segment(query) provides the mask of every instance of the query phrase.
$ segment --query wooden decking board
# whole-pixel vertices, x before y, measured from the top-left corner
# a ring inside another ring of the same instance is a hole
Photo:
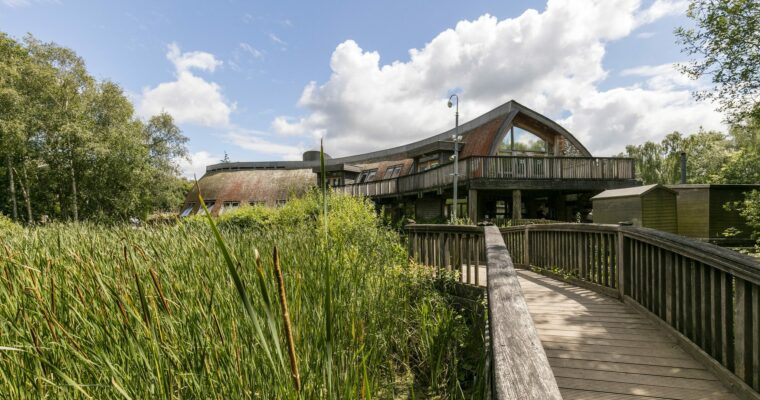
[[[564,400],[663,400],[659,398],[644,396],[628,395],[622,394],[598,392],[563,388],[559,388]]]
[[[558,384],[565,399],[609,400],[642,400],[669,399],[673,400],[736,399],[734,395],[710,372],[679,347],[652,322],[628,306],[612,298],[545,277],[522,269],[518,274],[528,307]]]
[[[642,341],[637,341],[613,339],[595,339],[591,338],[543,335],[539,332],[539,336],[542,341],[572,343],[595,345],[640,348],[667,350],[678,346],[673,343],[658,343]]]
[[[639,374],[648,374],[658,376],[667,376],[707,380],[718,380],[709,371],[702,369],[683,368],[671,367],[663,367],[647,365],[627,364],[621,363],[581,360],[553,358],[549,357],[549,362],[552,367],[563,367],[592,370],[609,371]]]
[[[554,367],[553,371],[556,377],[583,379],[589,379],[612,382],[642,384],[646,385],[690,389],[705,390],[719,392],[728,392],[728,389],[716,381],[685,378],[667,377],[652,375],[624,373],[605,371],[597,371],[581,369]]]
[[[542,329],[539,334],[543,333],[561,336],[566,336],[590,338],[605,339],[619,339],[639,341],[644,340],[649,340],[660,343],[673,343],[669,339],[662,337],[658,337],[651,335],[624,334],[618,333],[585,332],[583,329],[570,329],[569,327],[565,329]]]
[[[625,383],[612,382],[592,380],[587,378],[583,379],[572,379],[557,377],[557,382],[560,388],[578,389],[611,393],[646,396],[658,398],[677,400],[736,400],[735,396],[731,393],[706,390],[687,389]]]
[[[539,315],[531,314],[536,324],[542,324],[551,325],[572,323],[583,327],[606,328],[612,328],[636,330],[658,330],[658,328],[651,324],[642,324],[626,322],[590,320],[579,320],[575,318],[566,318],[550,317]]]
[[[612,353],[601,353],[572,351],[545,349],[548,357],[567,358],[594,361],[603,361],[633,364],[686,368],[691,368],[698,369],[701,365],[692,359],[683,359],[659,357],[641,356],[635,356]]]
[[[691,356],[682,351],[677,351],[673,350],[667,351],[663,351],[663,349],[657,349],[637,348],[613,346],[601,345],[590,345],[573,343],[561,342],[542,341],[545,349],[575,351],[605,353],[612,353],[624,355],[649,356],[650,357],[664,358],[665,354],[669,358],[675,358],[691,360]]]

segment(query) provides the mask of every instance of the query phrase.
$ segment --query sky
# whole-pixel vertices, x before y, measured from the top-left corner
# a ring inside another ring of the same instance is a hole
[[[454,115],[445,102],[455,92],[460,98],[460,122],[468,121],[512,99],[557,121],[571,132],[596,156],[618,155],[627,145],[660,139],[670,132],[694,133],[701,128],[724,130],[723,117],[712,104],[694,101],[692,92],[709,84],[685,79],[673,65],[687,61],[672,31],[691,22],[685,16],[686,0],[412,1],[355,2],[157,1],[102,2],[63,0],[0,0],[0,30],[20,39],[27,34],[76,50],[96,79],[118,82],[131,100],[140,119],[165,111],[170,112],[189,140],[190,158],[179,163],[185,176],[202,175],[206,165],[219,162],[226,152],[232,161],[293,160],[325,139],[325,151],[333,156],[350,155],[413,142],[454,127]]]

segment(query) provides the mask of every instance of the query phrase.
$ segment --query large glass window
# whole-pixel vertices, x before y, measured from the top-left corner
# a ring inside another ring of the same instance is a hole
[[[518,127],[513,127],[505,136],[498,148],[498,155],[542,154],[547,153],[547,144],[543,139],[528,131]]]

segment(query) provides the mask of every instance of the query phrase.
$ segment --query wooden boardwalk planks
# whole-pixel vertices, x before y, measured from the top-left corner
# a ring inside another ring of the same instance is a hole
[[[564,399],[613,400],[683,399],[693,400],[710,399],[737,399],[728,389],[649,320],[622,303],[589,290],[579,288],[529,271],[519,270],[518,274],[525,299]]]

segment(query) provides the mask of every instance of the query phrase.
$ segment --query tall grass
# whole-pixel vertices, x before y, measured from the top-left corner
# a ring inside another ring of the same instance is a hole
[[[469,314],[461,313],[438,288],[446,278],[434,278],[429,270],[410,264],[395,232],[380,225],[371,204],[344,196],[327,196],[330,218],[324,222],[320,195],[313,194],[267,214],[267,222],[256,220],[236,225],[250,210],[221,218],[216,233],[205,221],[193,219],[179,225],[150,228],[106,227],[84,224],[62,224],[39,228],[0,231],[0,399],[77,398],[174,399],[187,398],[324,398],[329,394],[334,398],[459,398],[479,395],[476,379],[482,352],[481,327],[468,323]],[[295,388],[273,256],[276,245],[292,327],[293,344],[300,378],[300,391]],[[325,265],[329,265],[330,280],[325,280]]]

